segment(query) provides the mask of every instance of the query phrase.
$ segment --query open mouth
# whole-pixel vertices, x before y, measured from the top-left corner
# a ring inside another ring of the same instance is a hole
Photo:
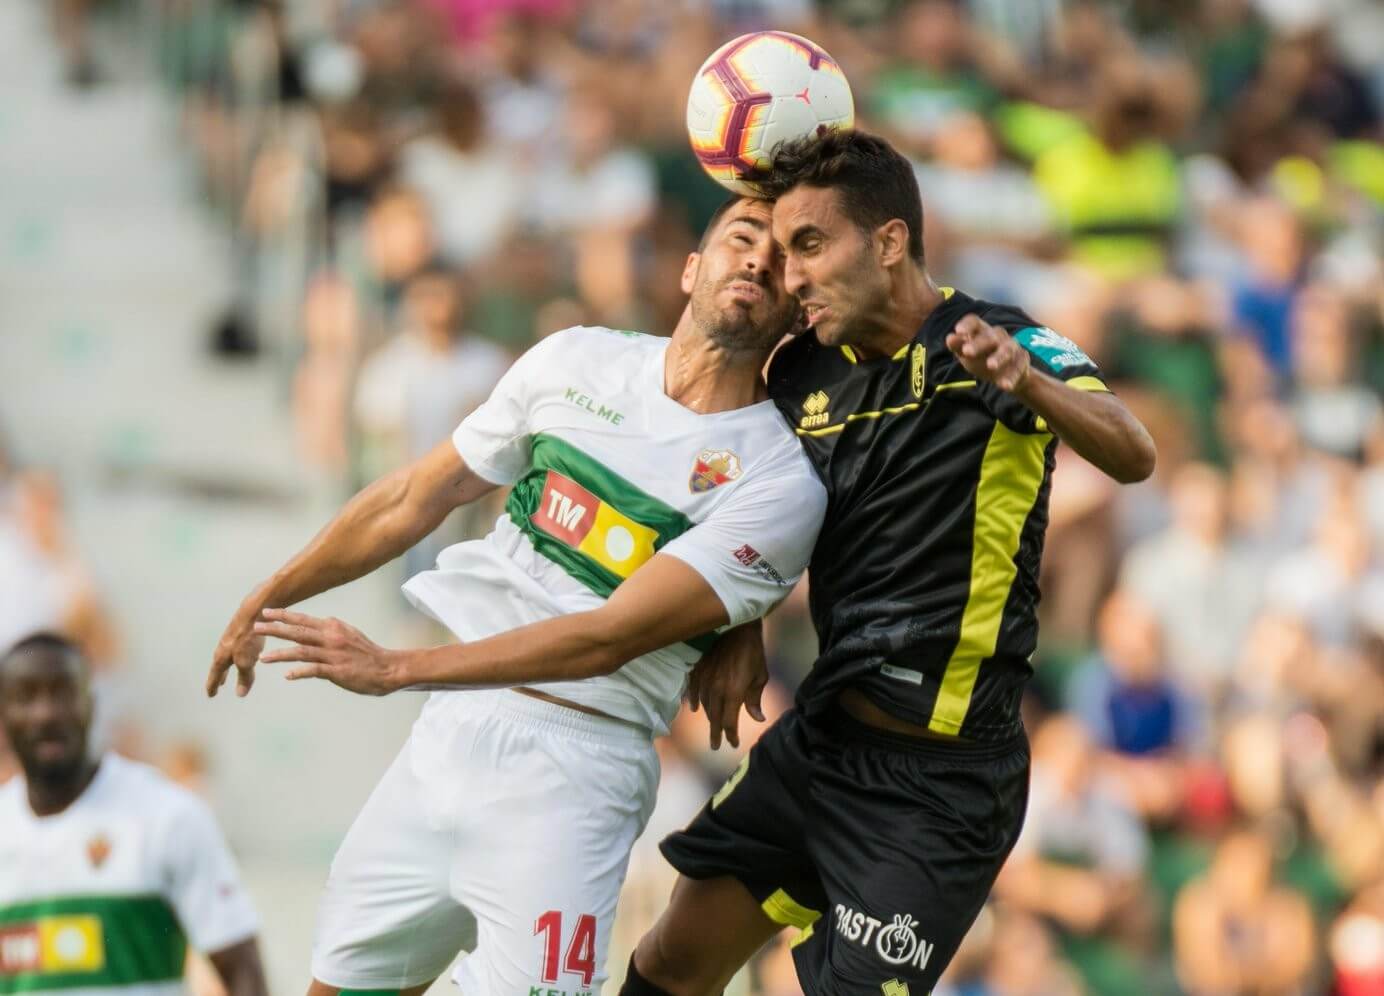
[[[809,326],[816,326],[822,317],[827,311],[825,306],[814,304],[808,304],[803,306],[803,312],[806,321]]]

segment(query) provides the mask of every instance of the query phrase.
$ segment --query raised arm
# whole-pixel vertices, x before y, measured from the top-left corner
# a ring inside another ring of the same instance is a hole
[[[287,606],[359,578],[398,556],[436,529],[451,511],[482,496],[497,487],[465,465],[452,441],[445,441],[417,461],[370,484],[350,500],[334,518],[299,552],[245,598],[217,644],[206,686],[208,695],[215,695],[233,666],[238,670],[237,695],[247,695],[254,681],[254,667],[264,642],[252,629],[262,610]]]
[[[610,673],[636,657],[717,629],[729,621],[727,609],[709,583],[691,566],[671,554],[657,555],[617,588],[601,607],[538,622],[471,643],[418,650],[393,651],[381,648],[348,624],[281,610],[268,610],[254,632],[293,641],[293,645],[266,652],[264,662],[303,661],[287,675],[290,679],[323,678],[356,693],[380,695],[412,686],[449,687],[506,686],[582,679]]]
[[[1067,383],[1036,368],[1028,351],[1005,330],[988,324],[975,314],[963,316],[945,342],[969,373],[1008,393],[1037,416],[1039,422],[1090,463],[1120,483],[1133,483],[1146,479],[1154,469],[1156,451],[1150,434],[1119,399],[1105,390],[1082,390],[1075,382]]]

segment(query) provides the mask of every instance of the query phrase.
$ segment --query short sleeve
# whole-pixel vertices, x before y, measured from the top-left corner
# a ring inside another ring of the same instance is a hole
[[[453,444],[466,465],[487,481],[499,485],[511,485],[522,475],[530,460],[530,405],[532,380],[542,370],[558,339],[568,333],[559,332],[543,339],[519,358],[498,381],[487,399],[468,415],[452,433]]]
[[[1103,377],[1095,363],[1075,342],[1044,326],[1014,324],[1007,328],[1012,337],[1029,353],[1032,370],[1056,378],[1076,390],[1109,392]],[[1008,427],[1018,432],[1033,433],[1048,431],[1046,423],[1013,395],[991,384],[980,384],[981,395],[990,411]]]
[[[807,566],[822,523],[827,501],[825,489],[803,460],[801,472],[777,474],[767,467],[743,482],[733,494],[706,519],[665,546],[660,552],[670,554],[687,563],[707,581],[725,606],[732,626],[764,616],[791,591]]]
[[[208,954],[215,953],[254,937],[259,931],[259,921],[226,842],[209,808],[201,800],[189,795],[173,807],[174,814],[166,831],[164,854],[168,865],[166,874],[167,896],[190,943],[196,950]]]

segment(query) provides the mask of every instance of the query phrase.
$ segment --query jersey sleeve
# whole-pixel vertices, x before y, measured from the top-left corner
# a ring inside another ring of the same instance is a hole
[[[452,440],[456,449],[469,468],[486,480],[497,485],[512,485],[527,468],[530,458],[530,406],[534,381],[552,361],[552,356],[573,330],[551,334],[532,347],[510,366],[495,386],[486,400],[467,416],[453,432]]]
[[[1029,354],[1032,371],[1048,375],[1064,382],[1073,389],[1089,391],[1109,391],[1095,362],[1074,342],[1049,328],[1018,320],[996,320],[987,316],[987,321],[1005,328],[1010,334]],[[981,395],[992,414],[1009,428],[1022,433],[1048,432],[1046,422],[1011,394],[990,383],[982,383],[979,387]]]
[[[789,593],[806,568],[822,524],[827,501],[826,490],[804,461],[800,470],[778,475],[768,468],[741,483],[735,492],[705,520],[664,546],[660,552],[670,554],[687,563],[704,578],[724,604],[732,626],[764,616]]]
[[[208,806],[198,798],[189,795],[171,808],[174,815],[166,828],[164,841],[166,896],[192,946],[200,952],[211,954],[250,939],[259,932],[259,921],[227,844]]]

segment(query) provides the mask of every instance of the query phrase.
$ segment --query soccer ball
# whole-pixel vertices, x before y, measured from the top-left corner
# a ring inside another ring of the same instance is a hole
[[[755,197],[757,192],[742,178],[751,170],[768,167],[775,147],[785,141],[822,133],[831,128],[850,129],[854,123],[853,97],[845,76],[830,55],[808,39],[782,31],[750,32],[723,45],[706,60],[694,79],[688,101],[687,126],[693,150],[708,175],[732,192]]]

